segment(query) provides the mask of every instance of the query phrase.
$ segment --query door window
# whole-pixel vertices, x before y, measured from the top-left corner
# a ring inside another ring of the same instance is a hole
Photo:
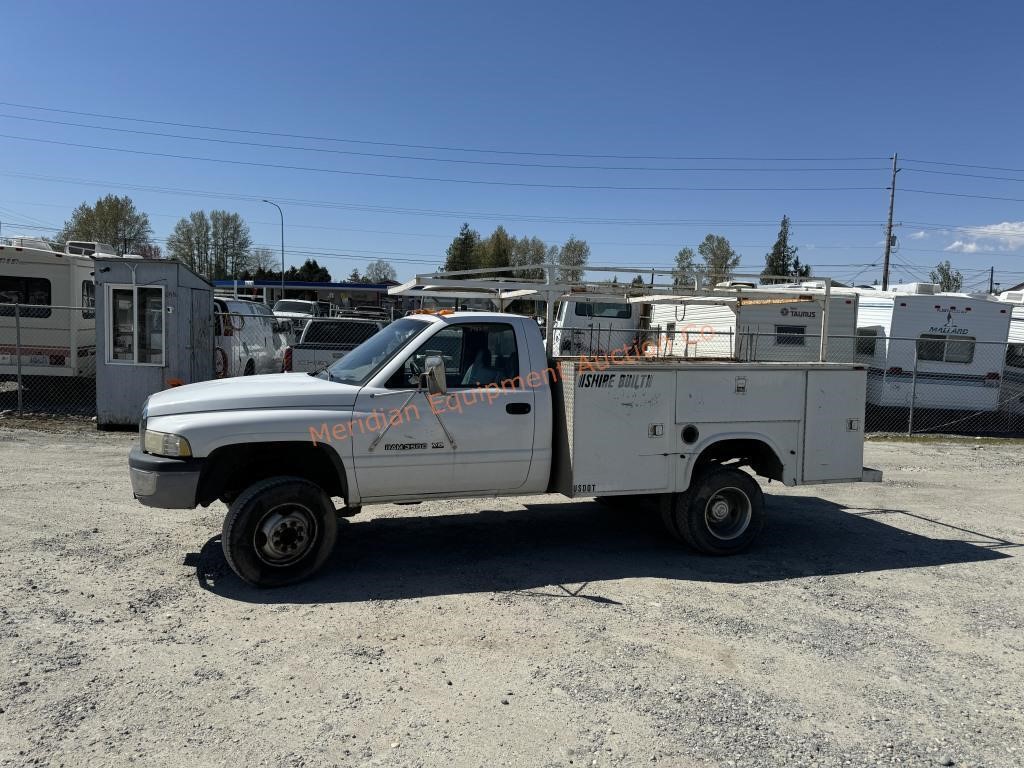
[[[441,357],[444,362],[448,389],[484,386],[494,384],[515,387],[522,386],[514,327],[505,323],[453,324],[437,333],[421,345],[409,358],[404,365],[388,383],[388,387],[403,388],[416,385],[418,374],[423,371],[427,357]]]
[[[109,329],[107,361],[144,365],[164,365],[165,340],[163,288],[158,286],[112,287],[110,289],[110,302],[107,311]]]

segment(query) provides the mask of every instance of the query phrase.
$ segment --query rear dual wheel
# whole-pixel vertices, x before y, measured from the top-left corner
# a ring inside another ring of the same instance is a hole
[[[759,485],[751,476],[737,469],[719,468],[698,477],[688,491],[665,500],[661,508],[662,520],[669,533],[699,552],[718,556],[736,554],[746,549],[756,538],[764,526],[764,497]]]

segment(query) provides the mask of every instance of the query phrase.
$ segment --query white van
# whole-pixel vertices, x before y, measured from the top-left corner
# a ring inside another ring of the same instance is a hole
[[[553,332],[554,355],[558,356],[603,355],[618,349],[628,348],[636,342],[640,323],[641,307],[620,297],[575,295],[559,304]]]
[[[237,299],[215,298],[215,374],[217,378],[282,372],[284,365],[284,354],[289,342],[278,320],[267,306],[259,302]]]

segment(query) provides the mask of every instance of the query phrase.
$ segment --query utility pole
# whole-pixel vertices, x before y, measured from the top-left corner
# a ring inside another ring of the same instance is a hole
[[[989,291],[988,291],[990,295],[995,293],[994,286],[994,266],[990,267],[990,272]]]
[[[882,280],[882,291],[887,290],[889,280],[890,258],[892,238],[895,186],[896,186],[896,174],[898,173],[897,162],[897,153],[894,153],[892,160],[892,172],[890,190],[890,200],[886,233],[885,247]]]

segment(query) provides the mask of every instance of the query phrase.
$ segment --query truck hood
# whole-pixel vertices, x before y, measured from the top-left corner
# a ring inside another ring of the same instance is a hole
[[[173,388],[153,394],[147,402],[147,413],[149,417],[213,411],[257,409],[353,408],[359,387],[329,381],[303,373],[284,373],[230,378],[197,383]]]

